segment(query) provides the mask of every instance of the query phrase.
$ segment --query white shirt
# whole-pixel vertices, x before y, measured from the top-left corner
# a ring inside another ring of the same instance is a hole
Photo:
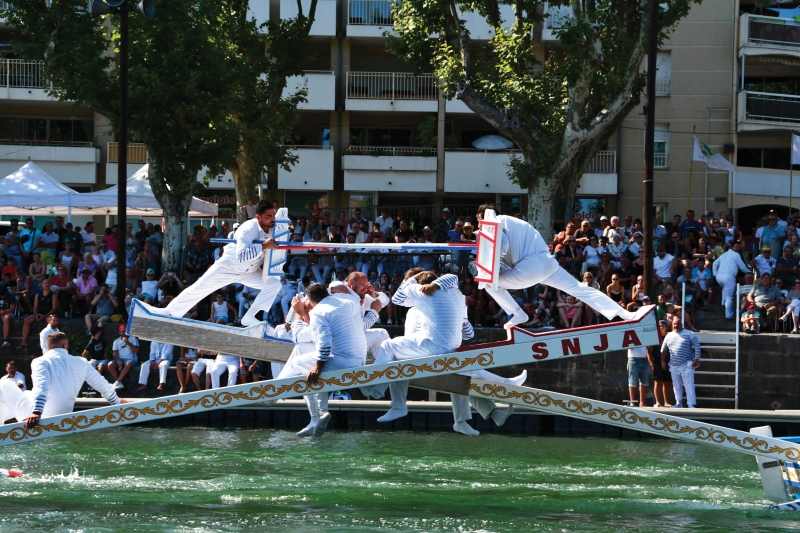
[[[40,345],[43,354],[48,351],[47,344],[47,337],[51,334],[59,331],[59,328],[53,328],[48,324],[40,333]]]
[[[733,277],[735,278],[739,271],[745,273],[749,272],[749,269],[742,259],[740,254],[732,250],[728,250],[713,262],[713,273],[717,280],[721,277]]]
[[[524,258],[534,255],[549,254],[549,247],[538,231],[530,224],[514,217],[502,215],[496,217],[502,230],[501,261],[511,269]]]
[[[367,347],[360,302],[357,297],[346,294],[336,294],[325,298],[315,306],[309,314],[312,333],[316,349],[319,355],[319,361],[326,361],[332,357],[339,357],[345,359],[353,358],[360,360],[362,365],[366,363]]]
[[[417,318],[419,325],[417,331],[412,337],[420,344],[426,339],[444,348],[444,353],[455,350],[461,343],[462,333],[464,297],[458,289],[458,278],[450,274],[446,274],[435,281],[441,288],[431,296],[423,294],[420,286],[414,278],[410,278],[402,283],[392,299],[393,304],[416,308],[421,318]],[[528,224],[519,220],[523,224]]]
[[[166,360],[171,364],[173,356],[173,346],[169,344],[154,341],[151,342],[149,358],[150,362]],[[127,350],[130,350],[129,346]]]
[[[583,249],[586,254],[586,263],[591,265],[595,265],[600,262],[602,253],[604,252],[604,248],[601,246],[597,246],[597,249],[591,246],[587,246]]]
[[[387,216],[385,220],[382,216],[378,216],[375,220],[375,224],[376,223],[380,225],[380,231],[385,235],[387,235],[390,229],[393,228],[393,224],[394,220],[391,216]]]
[[[118,358],[123,359],[132,359],[136,360],[137,356],[131,349],[121,338],[118,338],[113,341],[112,347],[112,351],[118,352]],[[139,346],[138,341],[135,336],[129,336],[128,340],[130,344],[135,346]]]
[[[97,390],[113,405],[120,404],[119,400],[113,388],[100,373],[95,370],[88,361],[81,357],[72,356],[65,349],[53,349],[47,351],[44,355],[33,360],[32,365],[32,394],[34,398],[33,411],[42,413],[43,417],[55,416],[73,411],[74,403],[84,381]]]
[[[93,233],[88,233],[85,229],[80,231],[80,235],[82,239],[83,243],[84,250],[86,250],[91,247],[86,245],[96,244],[96,235]]]
[[[7,380],[11,381],[19,386],[21,384],[21,391],[25,391],[27,388],[26,380],[24,375],[17,371],[12,379],[7,375],[2,376],[1,380]]]
[[[257,219],[251,219],[241,224],[232,237],[236,242],[232,245],[228,245],[223,248],[223,257],[220,259],[227,262],[243,272],[256,272],[262,267],[264,252],[260,243],[253,244],[253,241],[263,241],[273,236],[274,232],[274,225],[268,234],[262,230]]]
[[[141,291],[142,295],[151,295],[154,299],[157,298],[158,292],[158,287],[157,289],[158,281],[156,280],[147,280],[141,282]]]
[[[671,273],[670,270],[672,266],[672,262],[674,258],[671,254],[665,253],[663,259],[656,255],[654,259],[654,269],[658,277],[666,279],[671,277]]]
[[[628,359],[646,359],[648,352],[648,348],[644,346],[640,347],[628,348]]]

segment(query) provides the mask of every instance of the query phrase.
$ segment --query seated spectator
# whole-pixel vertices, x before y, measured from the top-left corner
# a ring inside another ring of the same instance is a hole
[[[160,271],[161,259],[158,253],[149,242],[145,242],[142,251],[138,254],[134,263],[135,273],[136,277],[141,280],[144,280],[148,271],[152,270],[156,276],[157,276]],[[206,257],[211,258],[209,253],[204,247],[203,250]],[[202,241],[198,241],[198,244],[203,247]]]
[[[156,390],[161,391],[165,389],[168,370],[173,358],[173,346],[165,343],[153,341],[150,346],[149,360],[141,365],[140,372],[138,392],[146,391],[149,375],[151,370],[158,370],[159,376],[159,384]]]
[[[159,302],[159,307],[164,307],[184,289],[184,285],[174,271],[168,271],[162,275],[157,284],[157,289],[161,291],[162,296]]]
[[[236,385],[238,375],[239,363],[239,358],[235,356],[226,354],[218,354],[210,371],[206,372],[211,375],[211,384],[213,388],[220,388],[220,378],[227,370],[228,376],[227,386],[232,386]]]
[[[32,314],[24,318],[23,323],[21,348],[27,346],[28,340],[30,334],[31,326],[34,322],[44,322],[51,314],[58,314],[58,306],[59,302],[51,288],[50,279],[45,279],[42,283],[42,292],[35,295]]]
[[[130,308],[131,301],[137,297],[139,290],[139,282],[134,275],[132,267],[126,267],[125,294],[126,294],[125,303],[125,308],[128,309]]]
[[[494,327],[500,327],[503,314],[503,310],[499,309],[496,303],[484,289],[478,289],[478,301],[476,305],[476,322],[485,325],[493,320],[494,320]],[[401,307],[399,306],[394,306],[395,312]],[[488,314],[485,314],[485,310],[489,310]]]
[[[464,274],[464,279],[459,284],[459,290],[464,296],[466,305],[468,309],[476,309],[478,301],[478,284],[474,282],[474,278],[471,273]]]
[[[147,269],[145,276],[145,280],[142,281],[137,294],[137,298],[148,304],[155,305],[154,302],[158,302],[158,280],[155,278],[156,274],[153,269]]]
[[[631,288],[636,277],[636,273],[634,269],[630,264],[627,254],[620,257],[620,266],[612,273],[619,277],[619,282],[625,290],[626,301],[631,301]]]
[[[659,246],[657,252],[653,265],[655,277],[655,286],[662,284],[671,284],[675,272],[677,261],[675,257],[666,253],[665,247]]]
[[[23,270],[19,270],[12,284],[12,291],[17,298],[18,305],[23,303],[23,310],[29,313],[33,311],[33,299],[39,288],[34,284],[33,279],[28,276]]]
[[[695,298],[697,307],[702,306],[702,310],[709,311],[709,305],[713,298],[712,273],[710,260],[703,263],[699,263],[692,271],[691,276],[694,280],[696,289]]]
[[[747,307],[746,311],[742,313],[741,320],[742,328],[745,333],[755,334],[760,333],[761,327],[761,316],[756,303],[750,302]]]
[[[210,388],[211,386],[211,370],[214,366],[217,355],[218,354],[204,350],[197,350],[197,360],[192,364],[190,363],[187,367],[188,372],[190,373],[195,386],[198,391]],[[200,377],[204,371],[206,375],[204,382],[205,386],[201,385]]]
[[[118,303],[108,285],[104,283],[100,285],[98,295],[91,301],[90,308],[95,307],[95,313],[90,313],[85,315],[85,320],[88,330],[91,330],[95,321],[100,328],[111,321],[111,317],[115,314]]]
[[[600,287],[599,283],[595,280],[593,275],[590,271],[583,274],[583,280],[580,284],[591,287],[599,291]],[[594,323],[594,319],[597,314],[594,309],[587,305],[584,305],[584,325],[591,325]]]
[[[793,249],[790,245],[783,248],[783,255],[776,262],[776,278],[782,280],[787,287],[791,285],[798,276],[798,272],[800,271],[800,259],[793,256]]]
[[[545,307],[544,302],[538,302],[535,307],[530,299],[523,300],[522,308],[528,318],[526,322],[519,324],[519,327],[528,328],[538,328],[550,325],[551,318],[550,320],[549,310]]]
[[[7,374],[3,376],[0,380],[9,380],[16,384],[22,391],[26,391],[26,381],[25,376],[21,373],[17,371],[17,364],[13,361],[8,361],[5,367]],[[1,420],[0,420],[0,423],[6,422]]]
[[[189,249],[183,273],[183,280],[185,284],[190,277],[191,276],[200,276],[205,273],[210,264],[210,255],[208,251],[203,245],[202,241],[198,241],[193,244],[192,248]]]
[[[776,286],[772,284],[772,276],[768,273],[763,273],[759,282],[753,286],[748,296],[748,302],[752,302],[756,304],[760,315],[760,323],[763,328],[767,327],[768,323],[776,317],[781,297],[780,291]]]
[[[225,300],[224,296],[221,292],[217,292],[214,296],[214,300],[211,305],[211,317],[206,321],[221,324],[225,324],[238,322],[238,315],[237,311],[230,303]],[[234,320],[231,322],[229,313],[233,313]]]
[[[576,230],[575,224],[571,221],[567,223],[565,230],[560,232],[554,237],[553,242],[554,246],[567,244],[567,243],[571,236],[575,236]]]
[[[1,271],[3,277],[4,276],[9,273],[13,278],[16,274],[19,269],[16,263],[16,260],[14,256],[8,255],[6,259],[6,265],[2,267]]]
[[[607,250],[614,264],[615,268],[619,268],[621,263],[621,258],[627,255],[627,244],[623,242],[622,236],[620,232],[614,232],[611,237],[612,241]]]
[[[611,261],[611,257],[609,253],[605,252],[601,255],[601,261],[597,265],[597,274],[594,279],[600,284],[601,290],[604,290],[610,281],[612,273],[615,269],[614,265]]]
[[[603,247],[599,246],[599,240],[593,233],[586,238],[588,244],[583,248],[582,257],[582,273],[595,269],[600,262],[603,254],[605,251]],[[588,225],[588,221],[584,222]]]
[[[82,353],[82,356],[87,359],[94,368],[102,375],[107,367],[106,345],[102,337],[103,330],[102,326],[92,325],[89,330],[91,337],[86,347]]]
[[[259,360],[243,358],[240,357],[239,370],[238,374],[240,383],[256,382],[261,380],[261,363]]]
[[[582,220],[579,229],[575,233],[576,238],[577,242],[580,246],[585,247],[589,245],[591,236],[596,236],[594,232],[591,228],[591,223],[587,220]]]
[[[86,314],[91,307],[91,304],[97,292],[98,286],[97,280],[91,276],[91,272],[87,267],[81,270],[81,275],[75,285],[76,290],[73,296],[73,306],[78,313],[82,314]]]
[[[51,288],[57,295],[59,301],[59,305],[62,312],[66,312],[70,306],[72,296],[75,292],[75,287],[67,266],[63,264],[56,265],[56,274],[50,278]]]
[[[99,265],[94,259],[92,254],[90,251],[83,254],[83,261],[79,264],[78,268],[78,272],[81,273],[85,270],[89,271],[91,277],[97,280]]]
[[[41,254],[36,251],[33,255],[33,260],[28,268],[28,274],[36,283],[41,285],[41,282],[45,279],[49,277],[49,274],[47,265],[41,261]]]
[[[779,320],[786,321],[790,315],[793,321],[793,328],[792,333],[796,334],[800,332],[800,279],[795,279],[792,285],[792,289],[788,291],[787,295],[783,298],[783,302],[786,306],[786,313]]]
[[[632,286],[630,302],[628,303],[626,307],[628,311],[634,311],[646,304],[643,303],[644,298],[649,298],[644,291],[643,282],[643,276],[637,276],[636,284]]]
[[[755,284],[755,275],[751,272],[747,272],[743,277],[742,285],[747,286],[751,286]],[[742,312],[747,309],[747,305],[749,301],[747,297],[747,293],[742,293],[740,297],[739,307]]]
[[[750,261],[751,267],[755,269],[757,276],[760,277],[767,272],[770,276],[774,276],[777,265],[776,259],[771,256],[771,246],[764,246],[762,249],[762,253]]]
[[[665,320],[670,323],[672,317],[680,310],[672,303],[668,302],[664,293],[657,296],[656,310],[657,316],[659,320]],[[648,302],[644,304],[649,306],[649,297],[645,297],[644,302]]]
[[[565,244],[560,244],[556,246],[556,258],[561,266],[574,277],[578,278],[581,272],[582,262],[582,251],[578,245],[574,235],[568,236]]]
[[[556,305],[558,309],[562,327],[565,328],[574,328],[580,326],[584,304],[576,299],[569,294],[564,302],[559,301]]]
[[[713,251],[710,247],[707,238],[701,237],[698,242],[698,245],[693,249],[692,258],[690,263],[691,269],[695,268],[699,264],[708,261],[710,262],[714,260],[714,255]]]
[[[611,278],[611,283],[606,288],[606,292],[608,296],[622,307],[626,307],[626,298],[625,289],[620,282],[619,275],[615,272]]]
[[[16,307],[16,298],[9,293],[8,287],[4,285],[0,285],[0,318],[3,324],[3,338],[2,347],[9,347],[10,345],[9,338],[11,325],[14,318]]]
[[[198,359],[197,351],[191,348],[181,347],[181,350],[179,359],[176,363],[176,372],[180,386],[179,394],[186,393],[189,382],[192,368],[196,363]],[[216,227],[212,225],[212,229]]]
[[[139,349],[139,345],[138,341],[135,337],[127,335],[125,324],[119,327],[119,338],[113,341],[112,348],[113,361],[109,362],[108,369],[115,381],[113,385],[115,389],[124,389],[122,381],[129,373],[138,361],[137,356]]]

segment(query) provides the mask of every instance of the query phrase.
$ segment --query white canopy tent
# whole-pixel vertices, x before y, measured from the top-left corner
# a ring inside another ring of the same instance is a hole
[[[127,180],[127,216],[152,217],[163,216],[163,212],[154,195],[147,179],[149,165],[145,164]],[[90,211],[95,214],[117,215],[117,202],[118,186],[114,186],[107,189],[90,193],[80,194],[77,203],[82,211]],[[190,205],[189,216],[197,218],[218,216],[218,205],[193,197]]]
[[[83,195],[64,185],[32,162],[28,162],[15,172],[0,180],[0,214],[5,215],[36,216],[82,214],[91,214],[93,212],[74,207],[80,203],[78,199]]]

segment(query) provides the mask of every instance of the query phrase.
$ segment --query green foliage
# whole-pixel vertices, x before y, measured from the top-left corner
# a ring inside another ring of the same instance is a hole
[[[435,149],[438,143],[437,118],[434,116],[428,116],[418,125],[419,146],[425,148]]]

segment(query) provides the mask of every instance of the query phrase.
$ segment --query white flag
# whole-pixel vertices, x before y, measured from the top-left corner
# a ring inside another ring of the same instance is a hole
[[[708,166],[708,167],[731,172],[735,170],[734,166],[726,159],[706,144],[694,137],[693,156],[691,160],[705,162]]]
[[[800,165],[800,137],[792,131],[792,146],[791,161],[791,165]]]

